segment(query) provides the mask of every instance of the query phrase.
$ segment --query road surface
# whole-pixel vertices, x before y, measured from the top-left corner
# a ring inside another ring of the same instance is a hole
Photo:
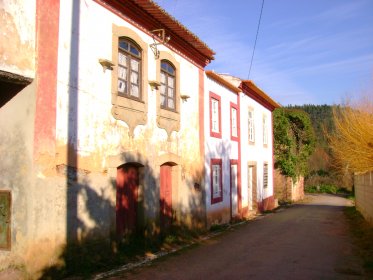
[[[262,279],[364,279],[362,266],[362,262],[357,256],[349,234],[348,227],[343,211],[343,207],[351,205],[350,201],[340,197],[328,195],[308,195],[305,203],[291,206],[242,225],[235,227],[219,236],[211,239],[198,246],[158,260],[149,265],[136,268],[108,278],[112,280],[117,279],[205,279]]]

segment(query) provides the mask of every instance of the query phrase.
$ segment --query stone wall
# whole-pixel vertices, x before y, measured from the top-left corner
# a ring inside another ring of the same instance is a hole
[[[304,197],[304,178],[300,177],[294,184],[292,178],[282,175],[278,169],[276,169],[274,173],[274,186],[275,198],[280,202],[295,202],[303,199]]]
[[[367,221],[373,224],[373,171],[362,174],[355,174],[354,179],[355,192],[356,202],[356,207],[361,213]]]

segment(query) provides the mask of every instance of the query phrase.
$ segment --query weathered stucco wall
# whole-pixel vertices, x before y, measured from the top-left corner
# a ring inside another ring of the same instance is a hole
[[[164,46],[160,46],[160,50],[169,53],[179,65],[180,83],[180,93],[191,96],[188,100],[179,104],[180,128],[168,135],[165,129],[159,128],[157,120],[157,96],[160,91],[152,90],[146,80],[147,114],[146,123],[135,127],[132,135],[128,123],[114,118],[112,112],[112,71],[103,69],[99,62],[99,58],[112,59],[113,25],[126,27],[137,33],[147,44],[147,78],[156,79],[157,62],[149,46],[154,40],[148,35],[93,1],[61,1],[59,14],[53,5],[53,18],[60,23],[53,22],[53,43],[58,43],[58,62],[53,61],[56,51],[44,45],[51,52],[39,63],[35,81],[0,108],[1,129],[0,166],[0,189],[12,190],[12,251],[0,251],[0,269],[11,263],[15,265],[25,264],[28,271],[37,278],[46,266],[61,263],[66,252],[65,244],[95,239],[109,242],[115,232],[116,178],[117,167],[125,163],[134,162],[142,164],[141,199],[144,206],[139,219],[150,235],[159,233],[159,188],[160,166],[167,162],[172,162],[172,205],[178,223],[197,229],[205,226],[202,184],[203,166],[200,155],[198,103],[201,84],[200,69],[186,59]],[[0,71],[6,58],[8,69],[33,77],[35,52],[35,1],[12,1],[19,6],[17,12],[11,4],[0,2],[0,17],[11,33],[8,41],[13,41],[12,47],[6,44],[0,46]],[[58,65],[56,88],[52,80],[47,90],[42,86],[54,75],[44,70],[49,64]],[[21,41],[20,46],[14,47],[14,36],[27,32]],[[38,11],[45,12],[49,5],[58,4],[52,1]],[[20,57],[13,57],[15,49]],[[32,23],[27,20],[32,13]],[[55,100],[55,106],[50,105],[51,100]],[[11,17],[17,13],[17,21]],[[45,35],[45,29],[37,31]],[[21,61],[23,55],[28,56]]]
[[[122,26],[135,32],[147,45],[147,78],[153,81],[156,77],[156,64],[160,61],[155,59],[149,45],[154,42],[151,36],[141,31],[93,1],[86,1],[78,6],[74,5],[75,12],[73,12],[71,3],[61,3],[57,93],[57,123],[56,127],[57,149],[56,166],[76,166],[80,172],[95,173],[96,177],[85,185],[90,189],[96,182],[101,180],[100,188],[106,192],[105,198],[114,215],[115,199],[115,184],[116,168],[127,162],[137,162],[143,165],[147,175],[144,184],[144,203],[148,204],[144,208],[148,223],[157,224],[159,216],[159,179],[160,165],[166,162],[174,162],[180,170],[172,203],[178,217],[183,219],[183,223],[192,224],[191,206],[200,206],[202,194],[194,189],[194,184],[201,181],[201,167],[199,151],[199,119],[198,114],[199,72],[196,66],[164,46],[159,46],[160,51],[168,52],[180,65],[180,93],[191,96],[186,103],[181,101],[178,110],[180,117],[180,131],[174,131],[168,136],[166,130],[159,128],[157,122],[157,96],[160,92],[153,89],[146,83],[147,120],[145,124],[136,126],[132,133],[127,123],[114,118],[112,112],[112,92],[116,90],[112,84],[112,76],[117,68],[104,71],[99,62],[100,58],[111,60],[113,49],[113,25]],[[107,226],[113,230],[114,224],[102,226],[102,232],[109,232]],[[81,215],[80,211],[86,211],[79,207],[76,214]],[[77,201],[83,200],[79,192]],[[97,18],[100,18],[100,24],[96,26]],[[87,203],[98,203],[94,199]],[[76,23],[72,29],[72,22]]]
[[[364,174],[356,174],[354,177],[355,196],[356,200],[356,206],[357,208],[365,218],[369,222],[373,225],[373,172],[368,172]]]
[[[8,102],[4,106],[0,107],[0,118],[1,122],[0,137],[0,175],[0,190],[6,190],[11,191],[12,200],[11,215],[11,246],[10,251],[4,250],[0,250],[0,269],[5,266],[10,262],[19,260],[23,257],[22,252],[29,240],[29,235],[30,230],[28,222],[30,215],[29,210],[31,207],[30,202],[35,198],[33,192],[32,162],[33,144],[33,121],[35,100],[34,96],[35,86],[35,82],[20,92]]]
[[[8,72],[30,78],[35,77],[35,21],[36,1],[20,0],[15,0],[11,1],[0,1],[0,19],[1,33],[0,56],[0,71]]]

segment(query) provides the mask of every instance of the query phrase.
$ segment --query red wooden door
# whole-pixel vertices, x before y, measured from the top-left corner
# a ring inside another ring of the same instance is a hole
[[[116,225],[117,233],[120,237],[124,234],[133,232],[136,228],[136,214],[138,191],[138,186],[139,182],[138,173],[138,167],[128,164],[127,164],[117,168],[117,176],[116,183],[117,187],[116,198]]]
[[[160,171],[160,222],[161,230],[165,230],[169,229],[172,223],[172,166],[166,164],[161,166]]]

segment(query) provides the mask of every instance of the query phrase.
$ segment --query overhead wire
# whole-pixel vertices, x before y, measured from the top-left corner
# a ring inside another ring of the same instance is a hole
[[[250,78],[250,77],[252,66],[253,61],[256,47],[258,37],[261,21],[263,10],[264,4],[264,0],[262,0],[262,2],[260,14],[258,24],[255,40],[253,50],[251,59],[250,64],[249,72],[248,77],[249,80]]]

